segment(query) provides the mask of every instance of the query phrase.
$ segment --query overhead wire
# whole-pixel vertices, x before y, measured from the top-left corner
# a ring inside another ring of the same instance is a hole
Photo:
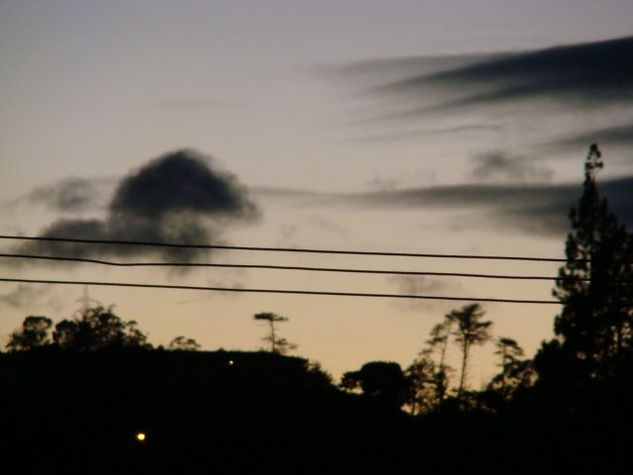
[[[399,294],[377,293],[351,292],[324,291],[281,289],[242,288],[238,287],[217,287],[138,283],[116,282],[90,281],[54,280],[40,279],[24,279],[0,277],[0,282],[69,285],[78,285],[122,287],[181,290],[213,291],[222,292],[303,295],[324,296],[378,298],[438,300],[451,301],[486,302],[520,304],[558,305],[562,302],[555,300],[541,300],[494,298],[483,297],[479,298],[469,297],[439,296],[430,296],[414,294]]]
[[[328,249],[222,245],[208,244],[191,244],[144,241],[104,240],[35,236],[0,235],[0,239],[88,244],[136,246],[189,249],[214,249],[248,251],[327,254],[427,258],[501,260],[548,262],[564,262],[568,259],[538,257],[461,254],[448,254]],[[294,266],[260,264],[242,264],[191,262],[126,262],[67,256],[56,256],[21,253],[0,253],[0,257],[5,258],[92,263],[102,265],[126,267],[154,267],[158,266],[236,268],[369,274],[477,278],[523,280],[556,280],[557,277],[526,275],[488,274],[482,273],[417,271],[348,268],[342,267]],[[394,294],[384,293],[275,289],[216,287],[138,283],[36,279],[3,278],[0,282],[31,283],[69,285],[85,285],[188,290],[231,292],[359,297],[441,300],[531,304],[560,304],[560,301],[550,300],[515,299],[511,298],[437,296],[413,294]],[[583,282],[591,279],[577,278]]]
[[[556,280],[557,277],[529,275],[513,275],[455,272],[413,271],[397,270],[369,269],[330,267],[298,266],[259,264],[206,263],[202,262],[126,262],[66,256],[56,256],[14,253],[0,253],[0,258],[6,258],[53,261],[58,262],[68,262],[87,263],[119,267],[197,267],[278,270],[320,272],[390,275],[422,276],[445,277],[480,278],[493,279],[528,280]],[[576,278],[580,281],[589,281],[589,278]]]
[[[569,259],[560,258],[519,256],[459,254],[424,253],[384,251],[349,250],[288,247],[241,246],[212,244],[192,244],[145,241],[113,240],[106,240],[71,238],[36,236],[0,235],[0,239],[11,240],[18,240],[90,244],[113,245],[140,246],[190,249],[227,250],[296,253],[304,253],[375,256],[456,259],[500,260],[546,262],[565,262]],[[581,262],[587,259],[576,259]]]

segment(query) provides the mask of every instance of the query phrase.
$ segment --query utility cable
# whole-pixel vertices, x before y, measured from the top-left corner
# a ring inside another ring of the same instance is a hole
[[[558,300],[531,300],[527,299],[483,298],[440,296],[427,296],[412,294],[398,294],[351,292],[320,291],[277,289],[260,289],[254,288],[193,286],[158,284],[131,283],[119,282],[84,281],[30,279],[4,278],[0,277],[0,282],[25,283],[65,285],[80,285],[141,288],[181,290],[215,291],[222,292],[249,293],[300,295],[348,297],[378,298],[411,299],[479,302],[486,302],[520,304],[561,305]]]
[[[51,237],[34,236],[0,235],[0,239],[13,240],[78,243],[87,244],[116,245],[142,246],[190,249],[204,249],[275,252],[294,253],[307,253],[376,256],[405,257],[461,259],[500,260],[546,262],[567,262],[566,258],[555,258],[520,256],[483,255],[461,254],[416,253],[408,252],[376,251],[348,250],[303,248],[272,247],[199,244],[165,243],[146,241],[107,240]],[[585,261],[585,259],[578,259],[578,261]]]
[[[97,259],[61,256],[51,256],[28,254],[0,253],[0,258],[7,258],[41,260],[60,262],[69,262],[86,263],[122,267],[199,267],[280,270],[323,272],[392,275],[451,277],[523,280],[545,280],[549,281],[556,280],[558,277],[540,276],[530,276],[476,273],[446,272],[418,271],[390,270],[347,268],[301,266],[293,266],[253,264],[210,263],[194,262],[125,262]],[[589,281],[589,278],[577,278],[576,281]]]

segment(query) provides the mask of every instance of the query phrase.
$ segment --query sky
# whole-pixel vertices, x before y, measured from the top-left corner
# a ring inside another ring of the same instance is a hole
[[[32,235],[275,247],[344,249],[422,253],[519,255],[562,258],[568,211],[580,194],[583,161],[590,144],[598,141],[605,163],[599,185],[623,223],[632,225],[633,157],[633,3],[629,1],[542,0],[370,1],[134,1],[0,0],[0,234]],[[422,347],[432,326],[464,302],[89,287],[90,298],[114,309],[125,321],[135,319],[155,344],[165,344],[178,334],[194,338],[206,349],[258,350],[267,329],[251,317],[267,310],[290,318],[278,331],[300,347],[294,353],[317,361],[336,377],[371,360],[396,361],[407,367]],[[112,281],[242,288],[266,288],[550,300],[552,283],[463,278],[364,275],[235,269],[115,268],[90,264],[65,265],[0,258],[0,278]],[[75,256],[125,261],[207,262],[555,276],[558,264],[544,263],[219,251],[202,252],[0,241],[1,252]],[[80,308],[84,287],[6,283],[0,283],[0,344],[26,315],[47,315],[59,322]],[[551,338],[557,306],[483,303],[496,335],[515,338],[531,357],[543,339]],[[476,388],[495,372],[490,344],[476,351],[469,383]]]

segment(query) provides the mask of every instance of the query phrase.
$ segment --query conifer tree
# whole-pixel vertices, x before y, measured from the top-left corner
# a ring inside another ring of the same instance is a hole
[[[583,192],[577,208],[573,208],[570,213],[572,232],[567,236],[566,251],[566,263],[560,270],[553,293],[563,304],[562,311],[555,319],[554,330],[568,367],[576,380],[595,379],[601,375],[606,377],[614,368],[613,364],[631,349],[631,318],[633,311],[633,303],[631,289],[631,240],[625,229],[608,209],[607,201],[600,196],[596,183],[596,172],[604,166],[597,144],[592,144],[586,159]]]

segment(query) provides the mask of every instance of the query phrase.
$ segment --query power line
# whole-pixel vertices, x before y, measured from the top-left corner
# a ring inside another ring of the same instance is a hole
[[[266,289],[219,287],[173,285],[114,282],[53,280],[4,278],[0,277],[0,282],[27,283],[65,285],[81,285],[141,288],[210,291],[244,293],[256,293],[323,296],[376,298],[411,299],[480,302],[508,303],[517,304],[537,304],[544,305],[561,304],[558,300],[539,300],[517,299],[456,297],[448,296],[427,296],[411,294],[397,294],[350,292],[320,291],[280,289]]]
[[[483,255],[461,254],[418,253],[382,251],[343,250],[333,249],[298,248],[250,246],[241,246],[198,244],[166,243],[147,241],[105,240],[32,236],[0,235],[0,239],[55,242],[61,242],[89,244],[124,245],[192,249],[205,249],[276,252],[293,253],[306,253],[352,255],[375,256],[431,258],[458,259],[501,260],[547,262],[568,262],[563,258],[555,258],[520,256]],[[577,261],[586,261],[586,259],[577,259]]]
[[[302,266],[293,266],[253,264],[208,263],[194,262],[125,262],[85,258],[61,256],[51,256],[27,254],[0,253],[0,258],[26,259],[86,263],[122,267],[199,267],[253,269],[303,271],[320,272],[392,275],[423,276],[478,278],[520,280],[556,280],[558,277],[540,276],[529,276],[494,274],[446,272],[392,270],[345,268]],[[589,278],[577,278],[578,281],[589,281]]]

